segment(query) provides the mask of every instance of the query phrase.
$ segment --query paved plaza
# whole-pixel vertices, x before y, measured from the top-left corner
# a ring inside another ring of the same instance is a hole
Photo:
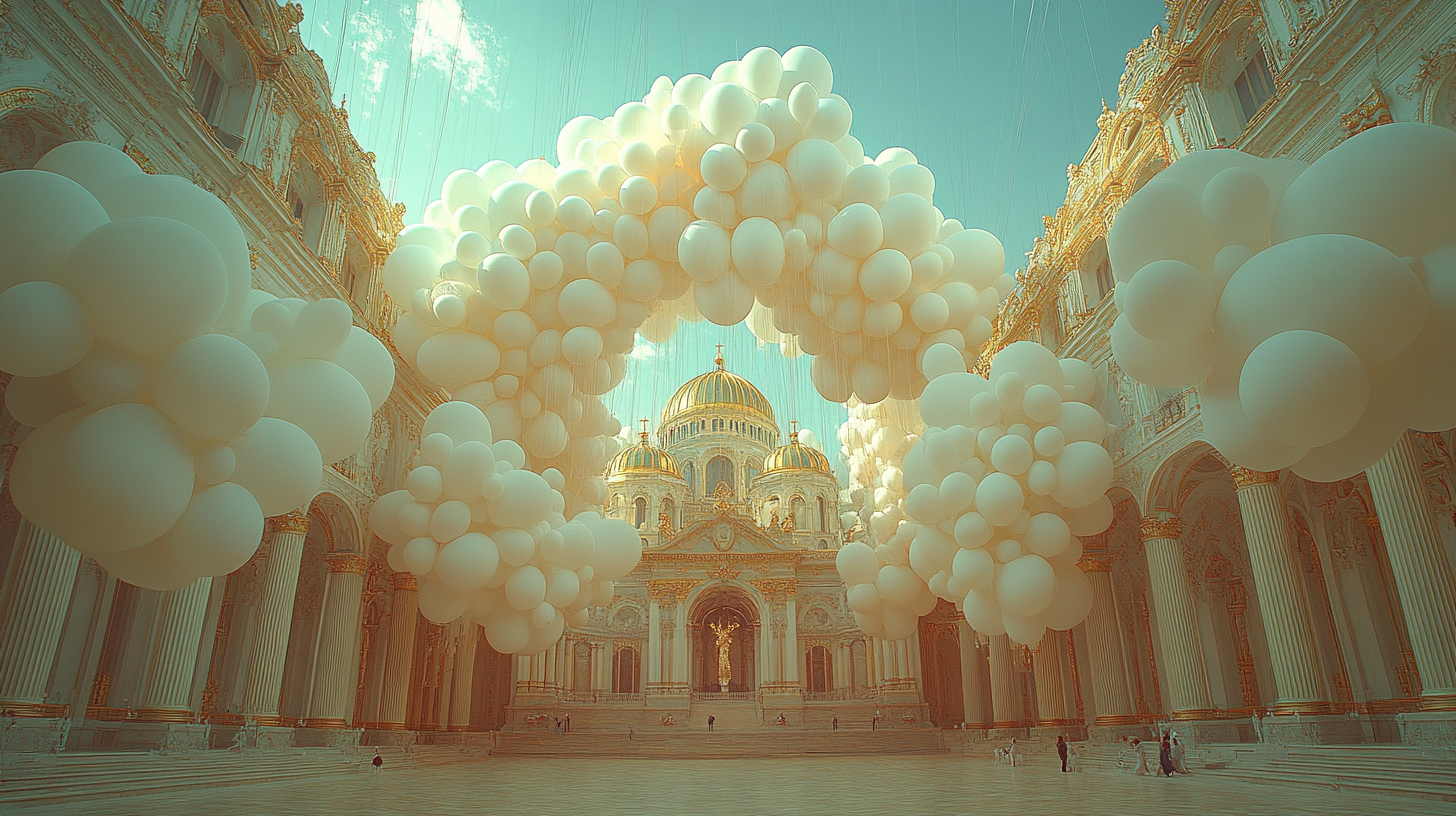
[[[644,760],[484,758],[441,766],[387,770],[378,776],[359,773],[298,782],[236,786],[15,809],[17,816],[181,815],[372,816],[454,814],[586,814],[601,816],[624,814],[874,814],[1040,814],[1075,815],[1266,814],[1451,814],[1453,803],[1336,792],[1303,785],[1284,787],[1237,782],[1204,774],[1167,779],[1096,772],[1062,775],[1051,764],[1012,769],[977,758],[917,756],[718,760]]]

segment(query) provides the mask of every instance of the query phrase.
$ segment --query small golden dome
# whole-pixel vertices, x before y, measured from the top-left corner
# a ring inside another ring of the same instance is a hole
[[[709,407],[722,408],[735,408],[755,413],[770,423],[774,422],[773,411],[768,401],[760,391],[746,379],[726,371],[720,349],[715,361],[717,368],[690,380],[678,389],[668,402],[662,416],[662,424],[666,425],[679,416],[693,409]]]
[[[778,471],[807,470],[821,472],[827,475],[833,475],[826,456],[810,446],[801,444],[798,439],[798,430],[791,432],[789,443],[779,447],[765,459],[763,475]]]
[[[640,435],[639,443],[628,448],[618,454],[613,460],[609,468],[609,475],[625,474],[644,475],[657,474],[681,478],[681,474],[673,457],[664,450],[651,444],[648,433],[644,431]]]

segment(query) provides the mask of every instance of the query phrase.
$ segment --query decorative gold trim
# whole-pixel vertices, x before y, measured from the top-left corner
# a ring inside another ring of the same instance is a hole
[[[1170,720],[1181,721],[1224,719],[1221,712],[1215,709],[1187,709],[1172,712],[1170,716]]]
[[[1135,725],[1142,721],[1139,715],[1131,714],[1123,715],[1101,715],[1096,717],[1094,721],[1094,725],[1099,726],[1120,726]]]
[[[1026,727],[1025,722],[1020,720],[1004,720],[1000,721],[993,721],[988,727],[992,729],[1017,729]]]
[[[393,589],[397,591],[417,591],[418,587],[417,578],[413,573],[405,571],[393,574],[392,583]]]
[[[1335,713],[1333,708],[1329,702],[1321,701],[1309,701],[1307,702],[1278,702],[1270,707],[1269,714],[1275,716],[1304,715],[1326,715]]]
[[[285,514],[268,518],[267,523],[268,530],[272,532],[288,532],[306,534],[309,528],[309,517],[301,511],[296,510]]]
[[[1117,554],[1106,550],[1085,550],[1076,565],[1085,573],[1111,573]]]
[[[1277,483],[1280,477],[1279,471],[1267,472],[1255,470],[1239,466],[1229,468],[1237,489],[1241,490],[1259,485]]]
[[[1456,694],[1442,694],[1425,696],[1420,698],[1420,707],[1422,711],[1434,711],[1441,712],[1456,711]]]
[[[660,604],[669,603],[681,603],[701,581],[688,579],[676,580],[656,580],[650,579],[648,583],[647,592],[649,599],[656,601]]]
[[[63,718],[68,716],[69,706],[64,704],[39,704],[19,702],[0,702],[0,711],[4,711],[15,717],[30,718]]]
[[[189,710],[181,709],[144,708],[137,711],[134,720],[139,722],[160,723],[191,723],[197,721],[197,716]]]
[[[303,727],[309,728],[330,729],[343,729],[348,727],[348,723],[344,719],[338,718],[308,718],[303,721]]]
[[[1180,539],[1183,528],[1181,520],[1174,516],[1169,516],[1164,518],[1154,517],[1147,517],[1142,519],[1139,524],[1139,533],[1142,541],[1147,541],[1158,539]]]
[[[356,574],[362,576],[367,574],[368,562],[363,556],[356,552],[341,551],[325,553],[324,557],[330,573],[341,574]]]
[[[775,599],[798,595],[798,578],[763,578],[749,581],[764,598]]]

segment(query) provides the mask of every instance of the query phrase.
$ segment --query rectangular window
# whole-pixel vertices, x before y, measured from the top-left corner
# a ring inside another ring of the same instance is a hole
[[[1249,61],[1234,83],[1241,111],[1246,125],[1275,93],[1274,83],[1264,51],[1260,47]]]
[[[189,73],[189,83],[197,110],[210,125],[217,126],[223,91],[223,87],[220,77],[200,51],[195,51]]]
[[[1098,303],[1114,288],[1114,282],[1110,266],[1110,260],[1104,259],[1097,268],[1096,273],[1096,279],[1099,290],[1098,295]]]

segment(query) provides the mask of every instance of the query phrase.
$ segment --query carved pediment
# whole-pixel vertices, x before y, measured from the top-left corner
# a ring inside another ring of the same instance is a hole
[[[692,521],[676,534],[672,540],[660,547],[650,548],[645,552],[658,553],[717,553],[786,552],[793,549],[773,538],[770,534],[753,523],[752,519],[736,514],[725,513]]]

